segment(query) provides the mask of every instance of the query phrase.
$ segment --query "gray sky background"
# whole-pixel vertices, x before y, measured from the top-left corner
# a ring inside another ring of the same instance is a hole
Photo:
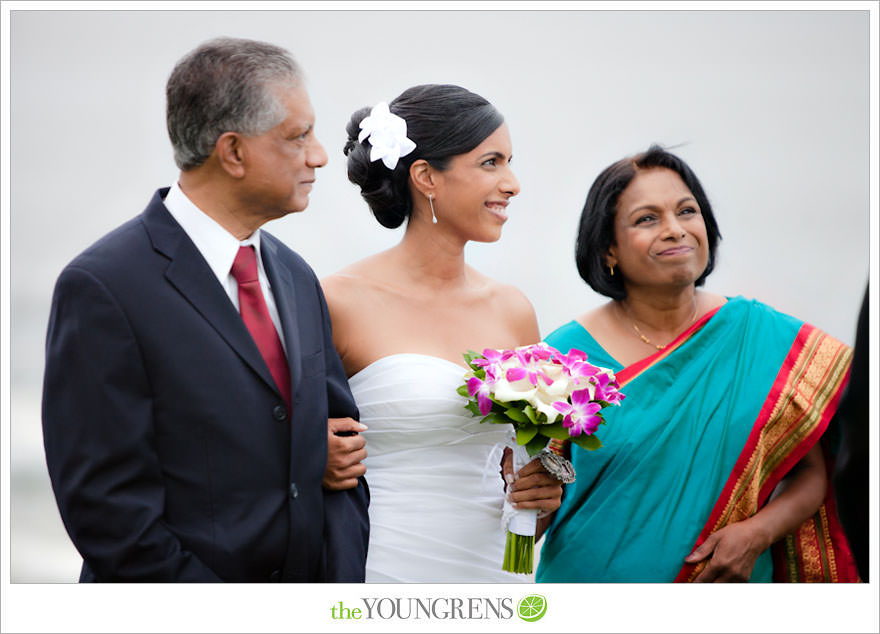
[[[321,277],[397,242],[403,231],[382,229],[344,175],[344,127],[355,108],[390,100],[412,84],[456,83],[487,97],[505,115],[514,144],[514,168],[523,189],[508,208],[510,218],[499,243],[469,245],[468,261],[484,273],[520,287],[535,305],[542,335],[603,301],[578,278],[573,257],[577,221],[590,183],[607,164],[657,142],[671,147],[695,169],[712,203],[723,235],[717,268],[705,287],[713,292],[757,298],[853,344],[857,314],[869,273],[869,13],[865,11],[214,11],[13,11],[9,13],[11,338],[11,582],[75,581],[80,561],[61,526],[43,464],[39,410],[44,340],[53,283],[64,265],[97,238],[142,210],[155,190],[177,177],[164,123],[164,84],[175,62],[200,42],[221,35],[262,39],[288,48],[304,67],[317,119],[316,132],[331,157],[319,174],[308,211],[265,225],[306,259]]]

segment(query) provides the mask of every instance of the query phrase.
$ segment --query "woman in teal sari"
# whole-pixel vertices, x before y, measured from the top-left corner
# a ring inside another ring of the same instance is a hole
[[[824,435],[848,375],[851,350],[823,332],[751,299],[726,297],[698,290],[713,268],[719,233],[708,199],[694,173],[677,157],[653,145],[646,153],[614,163],[597,178],[589,193],[581,219],[577,253],[578,271],[593,289],[611,298],[610,302],[557,329],[545,341],[565,353],[574,347],[587,353],[591,362],[614,370],[626,399],[620,407],[605,409],[607,425],[601,429],[602,448],[591,453],[572,446],[577,482],[566,486],[563,501],[545,537],[536,578],[538,582],[799,581],[856,581],[852,558],[836,517],[827,476],[830,464]]]

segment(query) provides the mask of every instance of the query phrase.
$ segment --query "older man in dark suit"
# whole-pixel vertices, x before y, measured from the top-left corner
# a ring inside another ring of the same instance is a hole
[[[178,62],[167,84],[167,123],[181,177],[170,188],[158,190],[143,212],[94,244],[65,267],[57,282],[49,322],[43,404],[44,443],[49,471],[62,519],[84,561],[81,581],[362,581],[368,536],[367,491],[364,479],[362,426],[332,341],[326,305],[315,274],[299,256],[260,228],[267,221],[306,209],[316,170],[327,162],[326,153],[314,134],[314,114],[297,65],[284,49],[255,41],[223,39],[205,43]]]

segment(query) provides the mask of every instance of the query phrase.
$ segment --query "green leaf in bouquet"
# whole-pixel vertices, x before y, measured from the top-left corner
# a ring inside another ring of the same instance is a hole
[[[524,427],[518,427],[516,430],[516,440],[519,445],[528,445],[529,442],[533,440],[538,433],[538,429],[533,426],[528,426]]]
[[[512,420],[519,423],[525,423],[529,421],[528,417],[523,413],[521,409],[513,408],[507,408],[504,413]]]
[[[471,366],[473,360],[477,358],[482,357],[482,354],[469,349],[467,352],[463,353],[463,357],[468,366]]]
[[[546,447],[548,439],[541,434],[536,434],[525,446],[527,452],[530,457],[534,457]]]
[[[527,404],[523,409],[523,411],[531,423],[536,424],[537,426],[538,422],[537,413],[533,406]]]
[[[558,422],[549,425],[545,425],[540,428],[540,433],[548,438],[562,440],[568,439],[570,436],[567,429],[563,426],[562,422]]]
[[[470,397],[467,386],[466,385],[462,385],[457,388],[457,393],[462,396],[468,398]]]
[[[478,403],[474,401],[470,401],[463,407],[471,412],[473,416],[482,416],[482,413],[480,412]]]
[[[594,435],[581,434],[570,439],[575,444],[586,450],[593,451],[601,447],[602,445],[601,441]]]
[[[611,407],[611,403],[608,402],[600,399],[600,400],[593,401],[597,403],[603,408]]]
[[[510,420],[503,414],[498,412],[492,411],[480,422],[486,422],[496,424],[510,424]]]

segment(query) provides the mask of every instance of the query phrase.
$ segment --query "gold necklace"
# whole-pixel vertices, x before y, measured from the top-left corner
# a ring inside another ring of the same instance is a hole
[[[666,345],[661,345],[655,344],[643,334],[636,324],[634,319],[629,315],[629,311],[624,307],[624,311],[638,337],[645,343],[654,347],[659,351],[665,349]],[[694,312],[692,317],[688,326],[692,325],[696,321],[697,306],[696,299],[694,296]]]

